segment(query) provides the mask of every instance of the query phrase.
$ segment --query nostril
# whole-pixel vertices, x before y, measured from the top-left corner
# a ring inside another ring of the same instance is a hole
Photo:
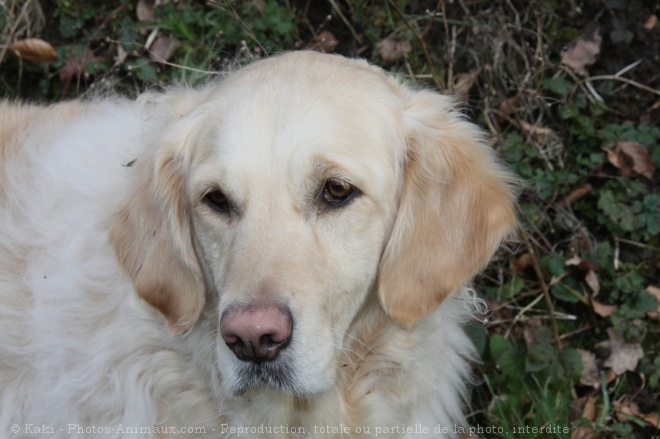
[[[280,339],[282,337],[274,337],[271,333],[262,337],[260,341],[260,345],[265,349],[282,349],[288,345],[290,338],[288,337]]]
[[[237,357],[244,361],[260,362],[275,359],[280,352],[290,343],[293,326],[290,310],[286,307],[272,304],[253,303],[244,305],[235,305],[227,308],[223,313],[220,324],[221,334],[222,339]]]

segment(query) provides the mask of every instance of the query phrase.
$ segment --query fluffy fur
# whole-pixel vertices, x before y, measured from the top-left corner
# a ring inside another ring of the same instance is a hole
[[[465,285],[488,261],[504,236],[516,226],[510,175],[502,168],[476,128],[454,111],[451,99],[430,91],[413,89],[363,61],[299,51],[256,62],[222,81],[196,89],[176,88],[164,94],[147,94],[135,101],[116,99],[70,102],[44,107],[1,102],[0,106],[0,438],[65,437],[193,437],[364,437],[377,434],[398,438],[448,437],[464,426],[465,385],[473,349],[462,328],[475,301]],[[248,303],[273,303],[291,310],[294,324],[290,343],[274,361],[255,366],[237,359],[219,336],[219,320],[227,308]],[[354,197],[337,208],[324,201],[326,180],[336,178],[355,187]],[[229,201],[227,211],[219,211],[208,203],[208,193],[221,191]]]

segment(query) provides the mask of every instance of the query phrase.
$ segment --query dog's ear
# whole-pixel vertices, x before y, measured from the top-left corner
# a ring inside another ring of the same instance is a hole
[[[434,309],[448,296],[462,287],[488,262],[505,236],[511,232],[516,226],[514,180],[502,167],[478,128],[466,121],[454,109],[451,99],[429,91],[415,91],[400,85],[405,104],[403,120],[407,148],[399,206],[393,229],[380,263],[378,281],[378,294],[382,306],[392,318],[403,323],[411,324]]]
[[[133,167],[126,171],[134,173],[133,186],[130,190],[131,195],[121,207],[114,220],[110,233],[110,239],[115,248],[120,263],[132,279],[138,295],[163,314],[172,334],[180,334],[190,329],[201,315],[205,302],[205,288],[200,266],[194,250],[189,202],[185,194],[185,182],[190,152],[193,142],[188,134],[191,129],[177,130],[175,121],[174,128],[165,129],[168,140],[153,148],[152,156],[139,158]]]

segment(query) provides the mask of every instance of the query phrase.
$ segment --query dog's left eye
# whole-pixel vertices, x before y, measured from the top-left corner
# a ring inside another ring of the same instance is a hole
[[[326,201],[330,204],[337,207],[343,205],[352,198],[356,190],[354,186],[343,180],[336,178],[330,178],[325,182],[323,196]]]
[[[221,213],[229,213],[230,209],[229,201],[226,195],[222,192],[218,190],[214,190],[206,194],[203,201],[213,209]]]

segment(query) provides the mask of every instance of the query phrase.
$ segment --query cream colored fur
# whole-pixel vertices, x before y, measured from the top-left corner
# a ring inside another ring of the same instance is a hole
[[[476,301],[466,286],[516,224],[510,175],[502,168],[477,129],[454,110],[451,99],[429,91],[413,89],[362,61],[301,51],[259,61],[218,82],[195,89],[177,87],[163,94],[147,94],[135,101],[108,99],[40,106],[0,102],[0,438],[83,437],[352,438],[378,436],[394,438],[451,437],[466,424],[464,413],[473,347],[462,329]],[[289,307],[295,324],[290,344],[276,359],[278,370],[254,379],[219,337],[219,318],[228,306],[263,301]],[[332,177],[354,185],[355,197],[339,208],[324,202],[324,183]],[[222,191],[232,203],[227,213],[213,210],[205,197],[212,191]]]

